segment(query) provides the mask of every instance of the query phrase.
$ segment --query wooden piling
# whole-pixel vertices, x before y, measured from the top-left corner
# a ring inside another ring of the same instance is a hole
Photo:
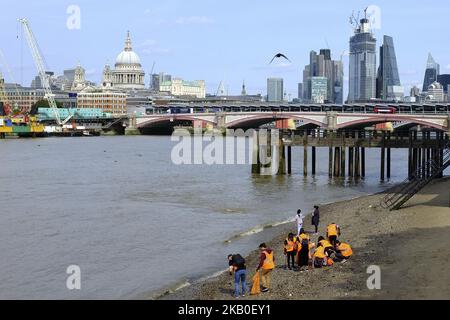
[[[308,159],[308,148],[307,144],[304,144],[304,155],[303,168],[303,172],[304,176],[307,176]]]
[[[340,175],[340,164],[341,166],[340,159],[340,149],[339,147],[335,147],[334,156],[334,175],[335,177],[339,177]]]
[[[312,172],[312,175],[316,175],[316,147],[312,147],[312,170],[311,168]]]
[[[287,170],[288,174],[292,174],[292,148],[289,144],[289,146],[287,146]]]
[[[353,147],[349,147],[348,154],[348,173],[349,177],[353,177],[354,175],[354,149]]]
[[[361,174],[360,169],[360,148],[358,147],[356,147],[354,153],[355,153],[354,168],[355,169],[354,176],[356,178],[360,178]]]
[[[329,177],[332,177],[333,173],[333,149],[330,145],[329,150]]]
[[[361,149],[361,177],[365,178],[365,149],[363,146]]]

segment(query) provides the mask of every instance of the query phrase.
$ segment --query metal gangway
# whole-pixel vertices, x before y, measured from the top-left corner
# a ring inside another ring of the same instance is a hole
[[[397,187],[392,189],[381,201],[381,206],[386,209],[393,210],[398,210],[410,199],[433,180],[439,177],[442,172],[448,167],[450,166],[450,140],[446,140],[443,149],[443,156],[442,160],[437,160],[434,158],[429,159],[424,165],[420,165],[413,174]]]

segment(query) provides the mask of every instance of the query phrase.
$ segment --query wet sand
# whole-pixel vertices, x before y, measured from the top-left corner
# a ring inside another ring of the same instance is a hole
[[[288,232],[297,232],[294,223],[278,227],[280,235],[266,243],[275,250],[277,268],[272,272],[272,287],[270,292],[254,296],[241,297],[240,300],[279,299],[285,300],[312,299],[450,299],[450,275],[449,271],[450,255],[450,211],[449,204],[450,180],[443,179],[428,186],[410,200],[401,210],[390,212],[380,207],[380,201],[384,195],[379,194],[336,203],[321,207],[321,222],[318,234],[324,235],[326,227],[330,222],[337,222],[341,227],[342,233],[340,239],[351,244],[354,254],[350,260],[345,263],[338,263],[331,267],[300,272],[284,269],[283,242]],[[162,296],[161,299],[190,300],[200,300],[231,299],[234,285],[233,277],[225,273],[217,277]],[[381,270],[381,290],[369,290],[366,283],[369,276],[366,269],[371,265],[378,265]],[[248,267],[247,278],[249,288],[257,265],[259,252],[256,250],[246,257]],[[309,215],[305,220],[305,229],[312,232]],[[317,242],[317,236],[312,236],[313,241]],[[224,257],[224,268],[226,268],[226,257]]]

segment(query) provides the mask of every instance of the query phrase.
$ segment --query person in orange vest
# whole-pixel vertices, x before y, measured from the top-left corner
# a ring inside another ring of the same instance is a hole
[[[260,261],[256,271],[262,270],[261,277],[262,287],[261,292],[268,292],[270,288],[271,278],[271,273],[275,266],[275,259],[273,250],[267,247],[265,243],[261,243],[259,246],[261,253],[260,257]]]
[[[326,252],[328,257],[332,257],[331,256],[334,252],[334,248],[330,241],[326,239],[322,236],[321,235],[318,239],[318,243],[322,245],[324,248],[325,252]]]
[[[327,266],[328,256],[328,254],[324,246],[320,241],[313,255],[313,257],[312,264],[313,268],[322,268],[323,266]]]
[[[353,255],[353,252],[351,246],[348,244],[337,240],[336,243],[336,251],[334,261],[339,262],[344,262],[348,259]]]
[[[331,223],[333,224],[328,225],[327,230],[327,237],[329,241],[333,246],[334,248],[336,245],[336,241],[338,237],[341,233],[340,226],[335,223]]]
[[[289,233],[288,236],[284,242],[284,253],[286,257],[287,261],[287,266],[289,270],[292,270],[295,266],[296,246],[297,246],[296,241],[296,240],[293,233]],[[292,268],[291,265],[291,261],[292,263]]]

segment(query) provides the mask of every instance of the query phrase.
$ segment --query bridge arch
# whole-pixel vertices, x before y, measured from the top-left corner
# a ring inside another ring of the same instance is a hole
[[[303,125],[313,125],[318,127],[322,127],[326,126],[326,123],[320,121],[306,116],[302,116],[293,114],[275,114],[271,113],[269,114],[247,115],[235,120],[226,123],[226,128],[251,128],[258,127],[265,124],[279,120],[286,120],[290,119],[303,121]]]
[[[401,117],[394,115],[387,116],[380,118],[370,117],[358,119],[353,120],[344,122],[337,125],[337,129],[360,128],[366,126],[370,126],[382,123],[391,122],[407,122],[407,126],[411,126],[418,125],[427,126],[439,130],[446,131],[448,127],[436,123],[432,121],[423,120],[411,117]]]
[[[144,121],[137,124],[137,129],[163,126],[169,124],[174,124],[184,122],[194,122],[196,121],[208,123],[213,125],[217,124],[215,122],[204,118],[193,116],[187,114],[185,115],[166,115],[153,118]]]

